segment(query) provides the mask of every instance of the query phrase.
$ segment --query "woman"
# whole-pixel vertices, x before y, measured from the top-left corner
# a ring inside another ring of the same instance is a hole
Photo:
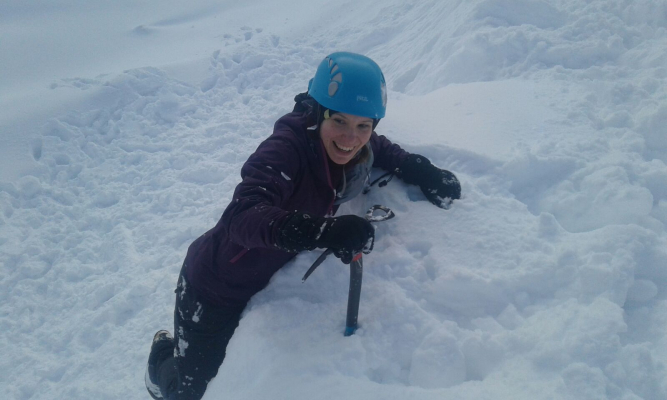
[[[352,215],[333,217],[339,205],[361,193],[368,181],[372,166],[394,171],[407,183],[417,184],[432,203],[444,208],[460,196],[460,185],[453,173],[436,168],[425,157],[408,153],[374,131],[386,108],[386,89],[384,77],[378,65],[366,56],[341,52],[329,55],[322,61],[309,85],[309,91],[296,97],[294,111],[276,121],[273,134],[262,143],[241,168],[242,182],[236,187],[233,198],[216,226],[194,241],[189,248],[177,285],[174,320],[176,339],[166,331],[158,331],[153,340],[145,378],[148,391],[154,399],[200,399],[223,361],[227,344],[238,324],[242,311],[251,297],[266,286],[273,274],[301,251],[329,247],[346,264],[359,252],[369,253],[373,247],[374,227],[363,218]]]

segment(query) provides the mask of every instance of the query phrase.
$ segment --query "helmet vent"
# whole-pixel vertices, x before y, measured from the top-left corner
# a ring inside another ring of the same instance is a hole
[[[342,83],[342,74],[343,73],[339,72],[332,77],[328,87],[328,96],[333,97],[336,93],[339,87],[339,83]],[[337,69],[338,71],[338,66],[336,65],[335,65],[331,73],[333,74]]]
[[[332,67],[334,68],[332,68],[330,73],[333,74],[338,70],[338,66],[337,64]]]
[[[386,84],[383,82],[381,85],[382,107],[386,107],[387,101],[387,93]]]
[[[335,95],[338,89],[338,82],[334,81],[331,81],[328,87],[328,95],[332,97]]]

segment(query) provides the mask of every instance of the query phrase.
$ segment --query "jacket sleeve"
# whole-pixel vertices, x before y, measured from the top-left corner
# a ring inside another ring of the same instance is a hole
[[[242,181],[236,188],[231,202],[223,214],[220,222],[228,237],[231,241],[246,248],[275,248],[278,229],[288,217],[290,213],[282,208],[290,198],[299,179],[298,175],[301,170],[301,158],[296,144],[275,135],[264,141],[250,157],[243,166],[241,172]]]
[[[373,167],[378,167],[386,170],[391,171],[399,167],[405,159],[409,153],[404,150],[398,145],[393,143],[383,135],[377,135],[377,133],[373,132],[370,139],[371,146],[374,157]]]

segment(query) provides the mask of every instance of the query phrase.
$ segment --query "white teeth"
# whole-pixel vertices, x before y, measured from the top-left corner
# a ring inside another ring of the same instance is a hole
[[[355,148],[353,147],[344,147],[340,145],[334,141],[333,143],[334,143],[337,148],[343,151],[349,152],[353,150]]]

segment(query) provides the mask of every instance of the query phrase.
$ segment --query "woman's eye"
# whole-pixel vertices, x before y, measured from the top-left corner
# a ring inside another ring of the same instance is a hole
[[[346,122],[341,119],[334,119],[334,120],[337,124],[342,125]]]

